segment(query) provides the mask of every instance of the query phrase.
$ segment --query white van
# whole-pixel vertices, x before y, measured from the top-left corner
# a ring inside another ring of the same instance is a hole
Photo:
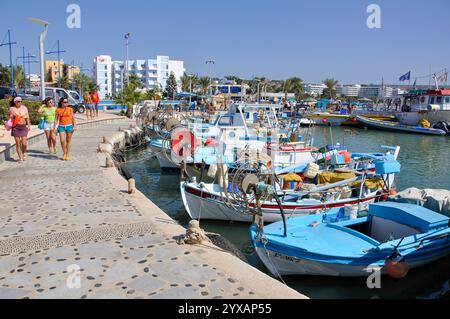
[[[63,98],[67,98],[69,102],[69,105],[73,108],[75,113],[84,113],[85,111],[85,107],[83,103],[83,101],[79,95],[78,93],[79,92],[66,90],[62,88],[46,87],[45,88],[45,98],[50,97],[54,99],[56,105],[57,105],[60,99]],[[77,94],[72,94],[75,93]]]

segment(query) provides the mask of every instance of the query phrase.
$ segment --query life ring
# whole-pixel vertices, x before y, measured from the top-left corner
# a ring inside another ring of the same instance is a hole
[[[188,157],[195,153],[195,150],[197,145],[197,141],[195,135],[191,132],[185,129],[179,129],[181,130],[176,130],[172,133],[171,140],[171,150],[173,155],[184,157]]]

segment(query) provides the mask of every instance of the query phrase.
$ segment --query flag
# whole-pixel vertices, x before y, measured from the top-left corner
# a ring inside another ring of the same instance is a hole
[[[448,79],[448,73],[444,73],[446,74],[443,74],[436,78],[437,82],[440,83],[446,83]]]
[[[399,78],[399,81],[406,81],[410,80],[411,72],[411,71],[407,73]]]

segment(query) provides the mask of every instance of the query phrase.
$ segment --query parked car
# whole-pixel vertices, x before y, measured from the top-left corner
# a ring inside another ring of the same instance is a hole
[[[72,107],[75,113],[84,113],[86,108],[81,99],[79,100],[73,97],[75,96],[70,93],[70,92],[74,92],[76,93],[78,92],[66,90],[62,88],[46,87],[45,90],[45,97],[52,97],[55,101],[55,103],[59,103],[57,102],[62,98],[67,98],[70,106]]]
[[[1,86],[0,87],[0,99],[4,99],[5,97],[10,95],[10,89],[9,87]]]

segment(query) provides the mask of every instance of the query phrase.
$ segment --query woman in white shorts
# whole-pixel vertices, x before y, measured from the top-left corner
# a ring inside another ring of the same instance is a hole
[[[52,98],[48,97],[43,101],[43,105],[41,107],[38,111],[38,113],[42,114],[45,120],[44,130],[46,135],[49,152],[49,154],[57,154],[56,141],[56,135],[54,131],[54,127],[56,107],[55,106]]]

